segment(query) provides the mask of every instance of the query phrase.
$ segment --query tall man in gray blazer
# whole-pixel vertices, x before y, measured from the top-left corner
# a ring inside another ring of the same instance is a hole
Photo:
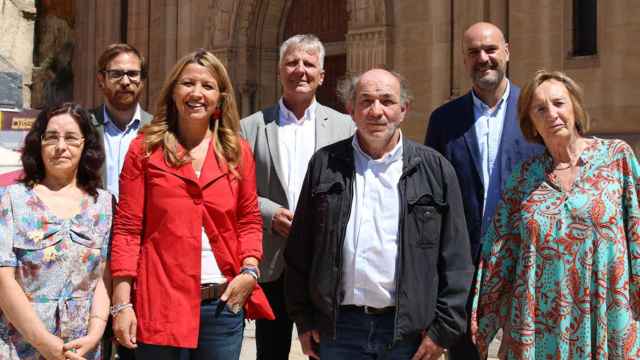
[[[324,78],[323,64],[325,52],[323,45],[315,35],[294,35],[281,45],[279,53],[279,76],[283,89],[283,95],[277,104],[257,112],[240,121],[242,135],[252,147],[256,163],[257,186],[260,208],[264,223],[263,236],[263,258],[260,265],[260,282],[276,315],[276,320],[256,320],[257,359],[280,360],[288,359],[291,344],[292,322],[287,315],[284,298],[284,263],[283,254],[309,159],[317,149],[349,137],[354,133],[354,124],[348,116],[320,104],[315,100],[315,95]]]
[[[146,64],[144,58],[137,49],[130,45],[122,43],[108,45],[99,58],[98,63],[97,81],[104,97],[104,103],[92,110],[93,123],[99,134],[99,138],[104,145],[106,158],[101,171],[104,187],[108,190],[117,198],[119,194],[119,177],[122,166],[131,141],[135,138],[140,128],[151,121],[152,116],[141,108],[139,101],[146,77]],[[103,341],[104,359],[111,359],[112,341],[112,334],[111,325],[107,324]],[[130,360],[134,359],[133,351],[119,346],[117,352],[120,360]]]
[[[104,97],[104,103],[92,110],[94,125],[98,131],[105,148],[106,159],[102,169],[102,177],[105,188],[118,197],[119,175],[130,143],[136,136],[140,128],[151,121],[152,115],[143,110],[138,102],[145,84],[146,74],[146,63],[144,58],[138,50],[130,45],[122,43],[116,43],[108,46],[99,57],[98,64],[97,81]]]

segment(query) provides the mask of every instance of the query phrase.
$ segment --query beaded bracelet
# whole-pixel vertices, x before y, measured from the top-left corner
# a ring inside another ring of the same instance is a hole
[[[130,303],[126,303],[122,304],[117,304],[113,306],[110,307],[110,312],[111,316],[115,318],[120,312],[128,308],[133,308],[133,305]]]

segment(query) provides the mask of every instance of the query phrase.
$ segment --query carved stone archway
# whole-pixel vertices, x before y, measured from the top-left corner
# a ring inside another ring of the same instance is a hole
[[[278,34],[282,15],[286,8],[286,0],[210,0],[212,4],[212,11],[210,16],[206,44],[225,63],[235,86],[241,115],[246,116],[277,98],[278,84],[275,71],[277,63]]]
[[[211,17],[210,15],[206,44],[227,66],[234,82],[242,115],[245,116],[276,101],[280,94],[280,87],[277,75],[278,48],[285,35],[287,17],[295,0],[210,0]],[[348,19],[348,29],[343,42],[330,42],[327,47],[327,55],[346,53],[346,73],[356,73],[377,65],[392,66],[392,2],[385,0],[345,0]]]

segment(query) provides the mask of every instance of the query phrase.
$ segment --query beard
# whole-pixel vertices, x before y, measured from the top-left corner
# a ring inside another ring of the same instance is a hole
[[[120,89],[109,91],[105,92],[105,96],[113,108],[114,108],[120,111],[126,111],[136,106],[139,100],[142,91],[136,91]]]
[[[483,75],[482,73],[485,71],[486,67],[477,66],[473,72],[473,83],[480,88],[486,90],[492,90],[496,89],[505,77],[505,67],[497,63],[491,63],[487,69],[492,71]]]

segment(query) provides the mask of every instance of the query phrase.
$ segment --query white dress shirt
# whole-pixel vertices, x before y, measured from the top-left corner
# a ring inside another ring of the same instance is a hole
[[[507,104],[507,100],[509,96],[510,88],[509,82],[507,82],[507,86],[503,95],[494,108],[491,108],[486,104],[472,92],[473,104],[475,121],[474,125],[479,147],[481,162],[482,177],[484,190],[483,209],[483,214],[486,206],[487,198],[489,193],[490,181],[493,181],[492,176],[501,140],[501,137],[505,119]]]
[[[317,102],[314,100],[310,106],[306,109],[302,118],[298,119],[290,110],[286,108],[282,99],[279,100],[278,142],[282,171],[284,179],[281,179],[286,193],[290,211],[295,212],[299,196],[309,162],[315,150],[315,117]]]
[[[226,279],[219,268],[207,235],[203,226],[201,236],[201,284],[222,284],[226,282]],[[201,171],[195,171],[198,178],[200,177]]]
[[[395,305],[395,282],[400,204],[398,185],[403,168],[402,134],[398,143],[394,149],[379,159],[373,159],[361,149],[355,135],[353,141],[355,165],[355,180],[353,186],[354,194],[343,247],[342,287],[344,292],[343,305],[365,305],[379,308]]]
[[[119,176],[122,169],[125,157],[131,142],[137,135],[141,125],[141,109],[138,103],[133,117],[123,130],[116,126],[114,122],[111,120],[105,107],[103,111],[103,117],[105,121],[104,126],[104,135],[103,137],[105,152],[106,179],[103,179],[107,190],[113,194],[117,199],[119,195]]]

